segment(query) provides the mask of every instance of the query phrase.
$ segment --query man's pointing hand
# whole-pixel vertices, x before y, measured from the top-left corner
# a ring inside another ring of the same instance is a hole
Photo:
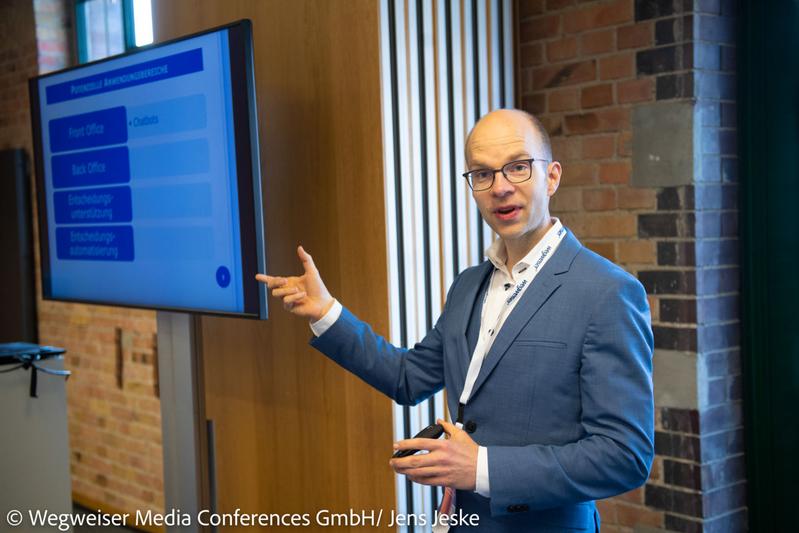
[[[304,250],[302,246],[298,246],[297,251],[299,258],[303,264],[304,274],[300,276],[282,277],[257,274],[255,279],[266,284],[274,297],[282,298],[284,308],[297,316],[305,317],[314,322],[322,318],[333,305],[334,301],[323,282],[311,256]]]

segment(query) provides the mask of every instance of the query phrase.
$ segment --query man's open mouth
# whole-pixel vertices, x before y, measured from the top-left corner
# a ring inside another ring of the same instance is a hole
[[[494,211],[497,216],[502,219],[507,218],[511,218],[521,209],[517,206],[505,206],[495,209]]]

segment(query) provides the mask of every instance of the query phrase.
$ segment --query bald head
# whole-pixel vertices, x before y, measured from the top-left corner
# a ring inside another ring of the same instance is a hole
[[[551,160],[552,156],[549,136],[542,124],[535,116],[522,110],[512,109],[498,109],[487,114],[480,118],[468,135],[465,148],[467,164],[471,165],[473,156],[488,144],[507,143],[522,139],[532,150],[531,157]]]

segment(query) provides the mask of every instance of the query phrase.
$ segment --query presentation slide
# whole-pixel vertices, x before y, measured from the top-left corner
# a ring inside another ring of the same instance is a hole
[[[244,311],[241,249],[228,31],[221,30],[38,80],[41,136],[49,243],[49,265],[51,296],[56,299],[108,302],[147,307],[191,308],[234,313]]]

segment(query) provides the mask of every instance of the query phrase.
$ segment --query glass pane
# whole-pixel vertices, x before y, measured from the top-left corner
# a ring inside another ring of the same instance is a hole
[[[86,60],[91,61],[121,53],[125,51],[124,28],[122,0],[88,0],[81,4],[83,11],[82,15],[85,22],[86,34]]]
[[[151,0],[133,0],[133,8],[135,35],[135,46],[144,46],[153,42],[153,24],[152,17]]]

